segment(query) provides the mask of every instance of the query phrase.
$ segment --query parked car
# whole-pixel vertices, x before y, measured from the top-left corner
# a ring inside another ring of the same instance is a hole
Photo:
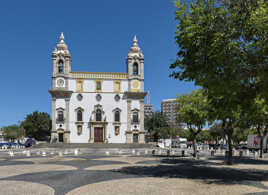
[[[27,139],[25,143],[23,145],[26,147],[31,147],[35,145],[36,145],[36,141],[34,139],[28,138],[30,139]]]
[[[0,143],[0,148],[3,149],[8,149],[9,147],[8,143]]]

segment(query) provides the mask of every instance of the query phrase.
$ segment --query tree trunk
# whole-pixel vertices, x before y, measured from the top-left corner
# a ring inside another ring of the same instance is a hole
[[[196,143],[196,137],[194,137],[193,144],[193,150],[194,154],[193,152],[193,157],[196,157],[197,152]]]
[[[260,134],[260,153],[259,157],[262,158],[263,152],[263,140],[264,136]]]
[[[229,149],[228,153],[227,162],[226,161],[227,165],[232,165],[232,132],[230,132],[230,129],[227,134],[228,140],[228,151]]]

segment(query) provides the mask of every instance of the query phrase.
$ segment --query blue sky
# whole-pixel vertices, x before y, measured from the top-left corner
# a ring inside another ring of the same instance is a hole
[[[52,69],[51,54],[59,38],[60,32],[64,32],[65,40],[72,55],[72,71],[102,72],[126,72],[125,60],[132,42],[133,37],[136,33],[141,48],[145,56],[145,91],[150,90],[152,103],[155,110],[160,110],[161,99],[174,98],[176,94],[189,93],[196,87],[192,84],[178,81],[168,77],[170,73],[169,66],[176,58],[177,47],[174,38],[174,31],[176,30],[175,9],[171,0],[117,0],[113,1],[109,0],[98,1],[94,0],[89,1],[75,0],[59,0],[55,1],[49,0],[29,0],[25,1],[17,0],[10,0],[0,2],[0,64],[1,68],[0,85],[0,127],[23,121],[26,115],[36,110],[51,113],[51,98],[48,91],[51,86],[51,73]]]

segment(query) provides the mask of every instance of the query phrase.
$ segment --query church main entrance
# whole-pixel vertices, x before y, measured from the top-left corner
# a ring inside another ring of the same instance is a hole
[[[63,133],[58,133],[59,142],[63,142],[64,141],[63,137]]]
[[[139,141],[139,134],[138,133],[134,133],[133,136],[133,143],[138,143]]]
[[[94,142],[103,142],[103,127],[95,127],[94,130]]]

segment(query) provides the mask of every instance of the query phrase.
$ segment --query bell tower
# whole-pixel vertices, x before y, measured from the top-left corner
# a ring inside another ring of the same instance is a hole
[[[127,66],[128,80],[128,90],[125,94],[127,98],[127,124],[126,139],[126,143],[145,143],[144,119],[144,97],[147,95],[144,91],[144,56],[141,50],[138,45],[138,39],[134,36],[132,45],[128,54],[126,62]]]
[[[52,123],[51,138],[51,142],[61,142],[70,143],[70,136],[69,119],[70,99],[73,92],[69,90],[69,74],[71,71],[71,58],[70,53],[67,46],[64,41],[64,37],[63,33],[61,33],[59,42],[56,46],[52,54],[52,88],[48,91],[51,95],[52,99]],[[64,102],[65,104],[60,103],[58,102]]]
[[[132,47],[131,47],[127,57],[127,63],[126,61],[127,66],[127,70],[129,81],[128,91],[135,92],[143,92],[144,90],[144,56],[141,50],[138,45],[138,41],[135,35],[133,39],[133,43]]]
[[[68,78],[69,74],[71,71],[71,56],[67,46],[65,42],[64,41],[64,35],[62,32],[60,36],[60,41],[56,46],[52,54],[52,63],[53,67],[52,78],[52,87],[53,89],[58,88],[63,88],[68,89]]]

